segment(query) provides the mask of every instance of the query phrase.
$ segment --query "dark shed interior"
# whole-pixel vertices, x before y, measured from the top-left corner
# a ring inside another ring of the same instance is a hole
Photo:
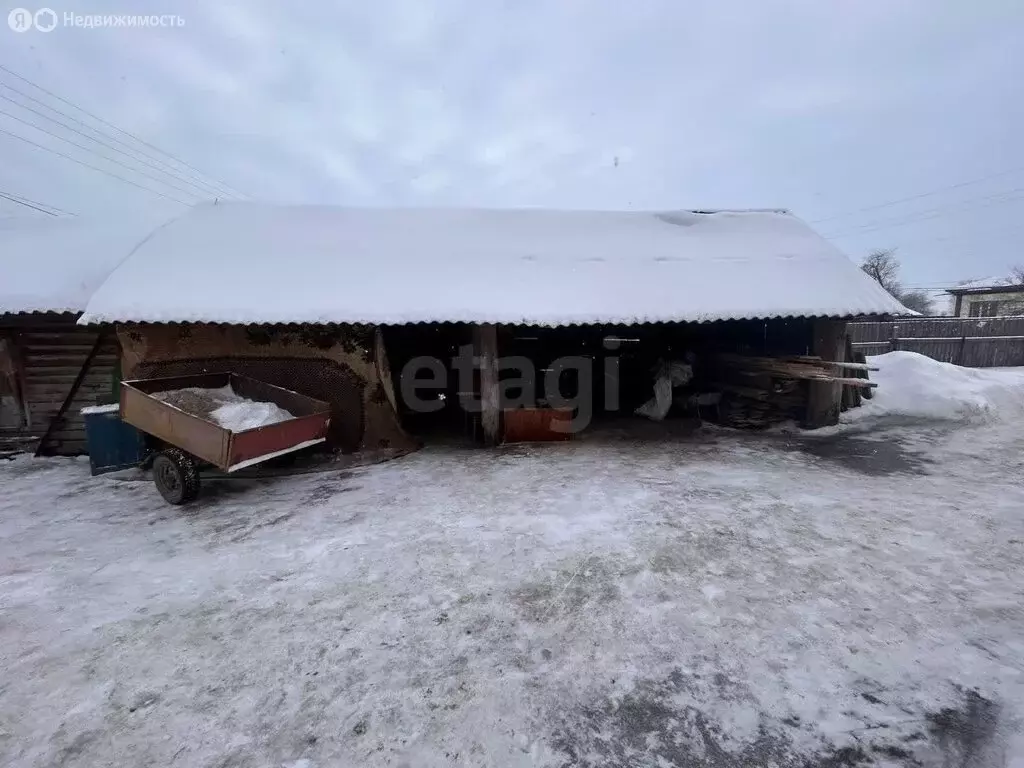
[[[742,427],[765,427],[791,419],[801,420],[807,407],[807,382],[741,372],[721,355],[746,355],[785,358],[810,354],[813,344],[813,321],[807,317],[699,323],[547,327],[502,325],[496,329],[503,434],[519,409],[570,407],[578,417],[581,407],[590,410],[585,431],[614,421],[617,426],[649,419],[634,412],[653,397],[656,372],[667,363],[679,362],[689,367],[693,378],[672,388],[672,405],[665,419],[701,420]],[[480,396],[480,373],[474,365],[470,375],[460,375],[460,357],[475,353],[473,326],[466,324],[420,324],[385,327],[384,332],[403,427],[423,440],[481,440],[479,413],[465,412],[463,395]]]

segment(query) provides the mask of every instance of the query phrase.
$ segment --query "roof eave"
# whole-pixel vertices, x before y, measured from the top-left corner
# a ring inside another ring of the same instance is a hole
[[[947,289],[947,293],[953,295],[982,294],[1004,293],[1013,292],[1024,292],[1024,284],[1017,284],[1004,286],[985,288],[961,288]]]

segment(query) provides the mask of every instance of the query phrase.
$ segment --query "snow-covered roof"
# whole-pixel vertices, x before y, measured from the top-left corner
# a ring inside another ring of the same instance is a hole
[[[83,310],[91,295],[116,266],[153,227],[153,223],[114,221],[105,222],[87,221],[80,218],[21,218],[0,221],[0,314],[40,312],[79,312]]]
[[[438,209],[358,209],[240,203],[197,206],[159,229],[111,274],[91,299],[81,321],[218,322],[230,323],[355,322],[387,324],[454,321],[552,325],[716,320],[786,316],[844,316],[908,311],[803,221],[783,211],[652,212]]]
[[[1010,277],[991,277],[981,279],[968,281],[961,283],[947,292],[952,293],[962,293],[976,291],[995,291],[1006,288],[1015,288],[1021,286],[1021,281]]]

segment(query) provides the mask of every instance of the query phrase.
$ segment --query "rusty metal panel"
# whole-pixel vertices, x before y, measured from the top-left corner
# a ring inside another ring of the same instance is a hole
[[[232,373],[231,383],[234,390],[242,396],[261,402],[272,402],[290,412],[297,418],[232,434],[229,449],[229,467],[288,449],[297,445],[325,439],[328,433],[331,411],[330,403],[302,395],[296,392],[248,377]]]
[[[161,385],[153,382],[174,382],[162,387],[166,390],[205,385],[182,382],[203,377],[181,377],[172,379],[123,382],[121,388],[120,413],[122,420],[140,430],[156,437],[220,468],[226,469],[229,462],[229,452],[230,432],[218,425],[173,407],[152,397],[151,392],[161,391]],[[139,385],[148,389],[147,393]]]
[[[572,436],[569,427],[573,411],[567,408],[519,408],[504,410],[504,427],[503,438],[504,442],[532,442],[569,440]]]
[[[231,434],[229,467],[267,455],[285,451],[298,445],[325,439],[328,431],[330,413],[323,412],[304,416],[266,426]]]

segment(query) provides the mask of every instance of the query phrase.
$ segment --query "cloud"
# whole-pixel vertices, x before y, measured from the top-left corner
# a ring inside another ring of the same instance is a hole
[[[1020,5],[996,2],[978,8],[920,0],[762,3],[755,0],[683,3],[659,0],[627,6],[578,0],[481,3],[455,0],[328,4],[186,0],[173,4],[185,27],[154,29],[58,29],[48,35],[0,31],[7,66],[252,196],[282,201],[376,205],[461,205],[590,207],[785,206],[811,220],[1024,163],[1018,139],[1024,122],[1017,77],[1023,65]],[[0,135],[0,162],[12,191],[85,214],[146,212],[176,207],[147,193]],[[992,272],[1013,256],[996,223],[978,233]],[[957,271],[955,249],[938,260],[924,248],[902,255],[908,269]],[[942,221],[894,234],[917,238],[949,233]],[[35,140],[58,149],[61,141],[24,128]],[[855,257],[865,243],[843,241]],[[0,128],[23,132],[0,116]]]

